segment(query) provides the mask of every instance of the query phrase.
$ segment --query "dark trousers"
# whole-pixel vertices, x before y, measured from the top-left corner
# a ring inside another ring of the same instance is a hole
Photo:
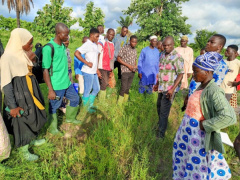
[[[121,64],[117,61],[115,61],[114,64],[114,69],[117,68],[118,68],[118,79],[121,79]]]
[[[126,72],[122,74],[121,80],[121,84],[120,95],[123,96],[125,95],[123,94],[129,94],[129,90],[131,86],[134,76],[135,73],[133,72]]]
[[[109,83],[109,77],[110,71],[105,70],[101,69],[99,69],[100,72],[102,77],[103,78],[99,79],[100,86],[100,90],[106,90],[107,87]]]
[[[159,118],[159,123],[158,121],[159,127],[159,137],[163,138],[165,136],[165,132],[167,128],[168,120],[169,115],[173,99],[174,99],[174,93],[171,99],[168,99],[166,96],[167,92],[162,92],[158,94],[157,107],[158,114]]]

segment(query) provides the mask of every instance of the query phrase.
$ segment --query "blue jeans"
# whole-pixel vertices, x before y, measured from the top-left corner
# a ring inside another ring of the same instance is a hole
[[[90,93],[90,91],[92,96],[96,96],[100,90],[100,86],[99,81],[97,74],[90,74],[83,72],[82,72],[84,80],[84,92],[83,97],[89,97]],[[91,91],[92,89],[92,93]]]
[[[63,99],[63,97],[66,97],[70,102],[70,106],[75,107],[77,107],[79,104],[79,96],[75,89],[74,88],[72,83],[67,89],[59,90],[54,90],[56,94],[56,96],[59,96],[60,98],[60,100],[49,100],[49,113],[52,114],[56,113],[56,110],[61,106]]]

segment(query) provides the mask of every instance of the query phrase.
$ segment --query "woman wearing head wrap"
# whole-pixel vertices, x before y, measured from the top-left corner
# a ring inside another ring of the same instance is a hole
[[[39,145],[45,142],[45,139],[33,141],[41,128],[42,128],[46,121],[46,113],[44,107],[44,101],[39,86],[35,77],[31,72],[33,65],[32,61],[35,57],[35,55],[32,51],[32,47],[33,37],[30,32],[25,29],[19,28],[15,28],[12,32],[4,53],[0,59],[1,81],[1,88],[4,92],[5,96],[4,102],[6,106],[6,111],[9,111],[8,118],[5,122],[7,126],[9,133],[13,133],[14,137],[15,145],[19,150],[21,155],[27,160],[32,161],[38,159],[38,156],[30,153],[28,150],[28,148],[31,141],[34,145]]]
[[[213,73],[219,65],[219,58],[221,58],[217,52],[209,52],[197,57],[193,65],[193,77],[196,82],[200,82],[201,84],[195,92],[190,96],[186,111],[181,124],[176,134],[173,147],[173,179],[222,179],[226,180],[231,178],[231,172],[227,163],[222,154],[224,150],[220,134],[219,135],[220,130],[229,126],[236,122],[236,116],[233,109],[227,101],[224,93],[222,89],[218,87],[213,78]]]

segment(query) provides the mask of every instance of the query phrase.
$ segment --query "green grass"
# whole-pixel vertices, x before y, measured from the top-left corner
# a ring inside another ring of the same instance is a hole
[[[176,96],[170,114],[168,127],[164,141],[156,138],[156,131],[158,119],[156,105],[157,97],[157,93],[150,95],[142,95],[138,93],[138,79],[136,74],[130,92],[130,101],[122,107],[116,106],[120,85],[118,81],[116,88],[107,90],[107,98],[105,102],[100,102],[97,100],[95,104],[98,108],[97,114],[90,115],[80,112],[77,118],[85,121],[82,126],[73,125],[64,123],[65,115],[58,113],[60,122],[59,128],[67,134],[67,137],[60,138],[52,136],[46,132],[47,126],[42,129],[40,136],[47,139],[47,143],[40,147],[31,147],[31,151],[40,156],[39,160],[35,162],[28,162],[22,159],[15,148],[13,148],[10,158],[4,162],[4,165],[12,167],[1,174],[0,179],[13,180],[29,180],[36,179],[40,180],[57,179],[65,180],[92,179],[115,179],[130,179],[143,180],[156,179],[169,180],[172,176],[172,148],[174,136],[180,124],[184,114],[180,110],[183,103],[183,98],[180,91]],[[240,166],[230,164],[235,160],[235,151],[231,148],[226,146],[226,153],[224,156],[229,164],[233,174],[233,179],[240,179]],[[224,130],[229,133],[231,140],[234,140],[240,130],[237,124]],[[81,40],[77,39],[71,43],[69,47],[72,54],[76,48],[81,45]],[[41,89],[46,101],[46,109],[48,109],[47,90],[46,85],[42,84]],[[34,43],[39,42],[46,43],[46,41],[36,38]],[[143,46],[139,45],[138,50],[139,53]],[[1,39],[6,45],[7,39]],[[3,35],[7,38],[7,34]]]

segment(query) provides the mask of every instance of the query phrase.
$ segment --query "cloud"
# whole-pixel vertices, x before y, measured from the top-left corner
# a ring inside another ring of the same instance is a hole
[[[227,40],[227,45],[233,43],[240,44],[240,18],[239,14],[240,2],[239,0],[211,0],[213,1],[205,0],[191,0],[182,4],[182,11],[184,15],[188,17],[187,23],[191,25],[191,30],[194,34],[198,30],[202,29],[206,29],[210,31],[215,31],[226,36]],[[190,42],[193,42],[193,38],[190,38]]]

